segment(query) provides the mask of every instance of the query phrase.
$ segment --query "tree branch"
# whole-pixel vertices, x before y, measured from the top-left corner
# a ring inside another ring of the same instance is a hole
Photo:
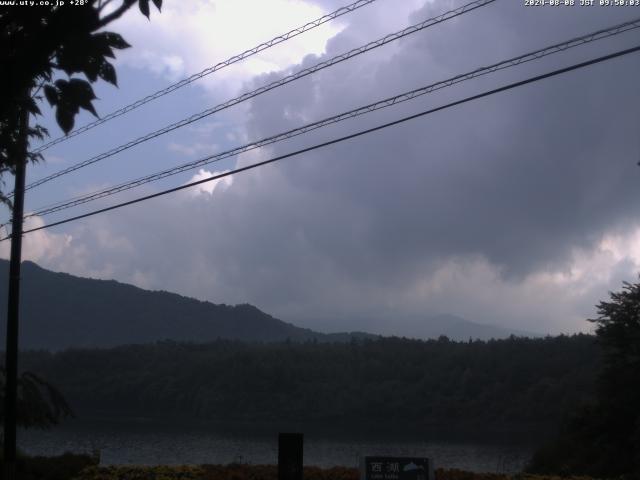
[[[101,28],[122,16],[135,2],[135,0],[124,0],[122,5],[110,14],[102,18],[98,23],[98,28]]]
[[[98,8],[98,12],[102,12],[106,6],[110,4],[114,0],[99,0]]]

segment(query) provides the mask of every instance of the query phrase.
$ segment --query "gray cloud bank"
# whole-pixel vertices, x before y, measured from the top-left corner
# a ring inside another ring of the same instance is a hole
[[[41,258],[43,266],[94,276],[109,277],[225,303],[250,302],[283,319],[322,330],[342,328],[403,331],[403,320],[444,312],[475,320],[541,332],[574,331],[588,327],[582,319],[593,314],[593,305],[624,280],[634,280],[640,258],[632,256],[639,224],[640,97],[637,86],[640,64],[637,54],[461,106],[362,138],[237,176],[231,184],[221,184],[212,193],[182,194],[93,219],[66,229],[73,239]],[[378,99],[631,18],[636,10],[603,7],[527,8],[519,2],[502,1],[416,35],[392,46],[328,70],[252,101],[245,134],[256,139]],[[248,163],[406,115],[538,73],[637,43],[637,31],[459,86],[241,158],[239,163]],[[385,19],[375,5],[350,18],[350,25],[327,44],[327,58],[385,32]],[[433,16],[460,2],[433,2],[412,13],[409,23]],[[255,86],[281,76],[283,72],[252,79]],[[303,65],[317,63],[318,57],[306,57]],[[326,10],[336,8],[337,2],[327,2]]]

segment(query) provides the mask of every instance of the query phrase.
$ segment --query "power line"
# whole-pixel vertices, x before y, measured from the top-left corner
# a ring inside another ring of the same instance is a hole
[[[95,192],[67,200],[61,201],[49,206],[40,208],[24,217],[44,216],[125,191],[136,187],[228,158],[268,145],[304,134],[323,127],[414,99],[420,96],[481,76],[545,57],[549,55],[568,50],[587,43],[617,35],[640,27],[640,18],[633,20],[562,42],[484,67],[441,81],[391,97],[284,132],[213,155],[177,166]]]
[[[201,119],[279,87],[379,47],[414,33],[464,14],[491,3],[497,0],[475,0],[463,6],[411,26],[354,49],[308,68],[302,70],[223,103],[198,113],[114,148],[110,150],[26,185],[25,189],[29,190],[62,176],[117,154],[139,144],[195,122]]]
[[[497,88],[412,115],[348,135],[337,138],[263,161],[259,162],[200,180],[128,201],[72,217],[46,225],[23,231],[24,234],[49,228],[110,211],[172,193],[262,166],[328,146],[352,139],[412,120],[421,117],[456,106],[549,78],[629,54],[640,51],[640,45],[566,67]],[[11,235],[1,238],[0,241],[7,240]]]
[[[102,118],[74,130],[68,134],[57,138],[35,149],[33,153],[38,153],[107,122],[136,109],[143,105],[168,94],[208,75],[286,41],[321,25],[376,1],[377,0],[358,0],[286,33],[278,36],[270,40],[216,64],[160,90],[108,114]]]

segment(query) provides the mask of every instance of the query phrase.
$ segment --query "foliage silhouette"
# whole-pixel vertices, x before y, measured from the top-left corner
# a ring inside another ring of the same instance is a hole
[[[53,386],[38,376],[30,372],[23,372],[18,379],[17,418],[17,424],[26,428],[37,428],[46,429],[58,424],[61,419],[73,416],[72,410],[60,392]],[[0,392],[4,393],[6,377],[4,367],[0,371]],[[0,401],[0,420],[4,420],[4,401]]]
[[[98,116],[92,102],[96,97],[90,84],[100,79],[117,86],[116,71],[107,58],[115,58],[114,50],[130,47],[118,33],[99,31],[118,18],[137,3],[141,12],[146,16],[150,15],[149,0],[84,0],[83,5],[39,6],[0,6],[0,63],[3,67],[3,73],[0,77],[0,177],[7,172],[14,173],[18,153],[20,113],[25,109],[33,116],[41,114],[38,104],[40,90],[55,109],[57,123],[66,134],[73,128],[75,117],[81,108]],[[27,138],[43,138],[49,134],[43,126],[37,124],[28,128]],[[42,155],[30,152],[27,157],[30,162],[42,160]],[[10,199],[0,190],[0,201],[11,205]],[[154,4],[160,11],[162,0],[153,0]]]
[[[79,418],[170,418],[180,421],[226,423],[232,428],[267,429],[275,426],[326,430],[330,433],[393,431],[436,436],[454,434],[458,437],[470,433],[486,441],[490,433],[530,433],[530,427],[545,433],[575,404],[588,401],[593,395],[594,373],[598,368],[599,357],[594,336],[579,335],[531,339],[514,337],[507,340],[462,342],[438,340],[421,341],[395,338],[334,343],[246,343],[222,340],[206,344],[179,343],[170,341],[105,349],[75,349],[54,353],[42,351],[23,352],[23,366],[51,379],[70,400]]]
[[[21,480],[64,480],[86,478],[80,473],[98,467],[100,461],[99,452],[94,452],[94,455],[65,453],[58,456],[31,456],[19,454],[17,461],[17,477]],[[0,468],[0,480],[4,480],[5,476],[4,471]]]
[[[0,64],[4,68],[0,80],[0,178],[7,172],[14,173],[18,162],[22,162],[21,139],[44,138],[49,132],[40,125],[29,126],[26,132],[22,131],[21,120],[25,111],[30,115],[42,114],[37,102],[43,98],[37,95],[42,91],[50,105],[54,108],[58,124],[66,134],[73,128],[75,117],[81,108],[98,115],[92,103],[95,97],[91,84],[100,78],[117,86],[117,77],[114,67],[106,58],[115,58],[114,49],[123,49],[129,46],[118,33],[99,31],[121,16],[137,2],[143,15],[150,17],[149,0],[83,0],[80,5],[3,5],[0,9]],[[18,403],[17,422],[24,426],[45,428],[57,423],[61,417],[70,415],[71,411],[61,394],[51,385],[32,373],[24,372],[18,382]],[[27,161],[42,160],[42,154],[27,152]],[[12,207],[9,197],[0,188],[0,201]],[[3,370],[2,377],[2,392],[7,377]],[[162,0],[152,0],[159,10]]]
[[[640,283],[632,284],[624,282],[622,291],[610,293],[610,301],[602,301],[597,305],[599,317],[590,321],[596,324],[596,333],[603,357],[602,367],[597,378],[597,394],[592,404],[578,410],[563,426],[561,434],[555,441],[543,447],[535,454],[530,467],[531,472],[542,473],[583,474],[601,477],[619,477],[626,474],[630,478],[640,478]]]

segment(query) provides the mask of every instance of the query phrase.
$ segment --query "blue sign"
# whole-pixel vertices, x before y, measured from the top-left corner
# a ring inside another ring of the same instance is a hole
[[[361,480],[434,480],[433,462],[428,458],[412,457],[369,456],[361,458],[360,470]]]

